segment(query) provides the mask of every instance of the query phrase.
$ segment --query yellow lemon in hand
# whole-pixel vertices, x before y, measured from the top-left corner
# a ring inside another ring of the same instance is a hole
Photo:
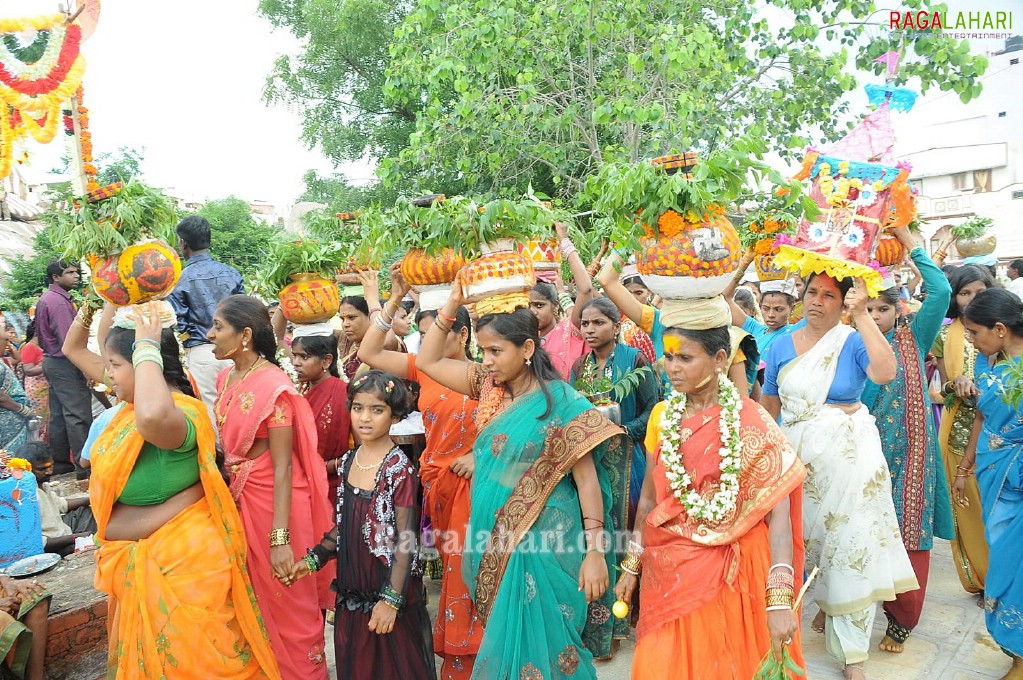
[[[629,606],[623,601],[620,600],[615,602],[612,608],[612,612],[614,616],[620,619],[624,619],[629,613]]]

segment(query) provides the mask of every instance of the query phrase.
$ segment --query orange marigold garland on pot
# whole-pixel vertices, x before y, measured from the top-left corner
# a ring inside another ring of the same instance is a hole
[[[598,214],[614,219],[617,239],[626,250],[635,251],[637,268],[647,286],[665,298],[694,299],[715,297],[725,288],[735,271],[744,249],[739,232],[726,214],[726,209],[750,193],[746,183],[751,180],[758,184],[773,174],[760,159],[766,150],[764,142],[751,136],[735,140],[732,148],[720,149],[703,160],[698,160],[693,152],[626,166],[606,164],[587,184],[586,192]],[[798,195],[787,200],[797,201]]]

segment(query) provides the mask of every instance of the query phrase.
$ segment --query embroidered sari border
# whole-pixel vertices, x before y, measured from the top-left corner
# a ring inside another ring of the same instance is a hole
[[[588,409],[561,427],[553,427],[549,429],[543,452],[531,465],[519,480],[505,504],[498,513],[478,570],[476,590],[476,607],[481,622],[486,625],[511,555],[542,512],[550,495],[575,463],[594,448],[622,432],[621,428],[607,420],[596,410]]]

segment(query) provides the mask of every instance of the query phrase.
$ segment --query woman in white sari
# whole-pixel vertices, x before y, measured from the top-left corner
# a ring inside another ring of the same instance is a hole
[[[825,275],[813,275],[805,288],[803,300],[806,326],[774,343],[765,355],[766,369],[762,403],[773,416],[780,417],[782,427],[808,472],[804,483],[803,522],[807,570],[816,564],[821,570],[812,592],[821,612],[813,628],[826,633],[827,651],[845,665],[845,678],[864,679],[863,663],[868,657],[869,641],[877,603],[919,587],[901,538],[892,497],[890,478],[875,421],[859,400],[868,376],[875,384],[886,384],[895,378],[897,365],[893,352],[866,309],[867,294],[863,282],[836,281]],[[841,323],[843,300],[858,331]]]

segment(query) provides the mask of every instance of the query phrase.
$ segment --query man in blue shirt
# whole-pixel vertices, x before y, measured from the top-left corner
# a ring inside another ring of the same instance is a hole
[[[189,370],[209,411],[211,420],[215,424],[213,406],[216,396],[216,377],[223,368],[231,366],[231,361],[215,359],[207,334],[213,323],[213,317],[219,302],[230,295],[245,293],[241,275],[234,267],[215,261],[208,252],[211,241],[211,226],[204,217],[191,216],[182,220],[176,227],[179,248],[187,262],[179,281],[169,298],[178,318],[177,331],[182,335]]]

